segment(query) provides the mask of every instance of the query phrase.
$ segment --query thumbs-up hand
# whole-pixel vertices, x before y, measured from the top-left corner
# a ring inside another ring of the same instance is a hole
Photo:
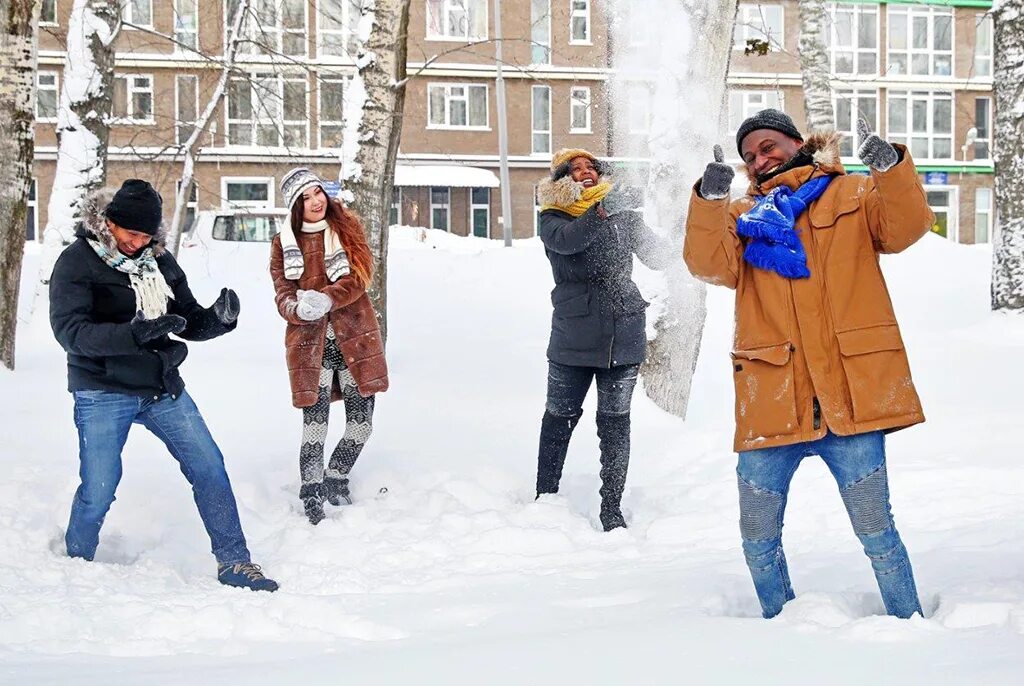
[[[721,146],[716,144],[713,149],[714,161],[708,164],[700,183],[699,192],[704,199],[717,200],[727,197],[735,172],[732,167],[724,163],[724,154]]]
[[[892,145],[872,132],[870,127],[865,118],[861,116],[858,120],[857,125],[860,143],[858,149],[858,156],[863,163],[878,171],[885,172],[895,165],[899,160],[899,155]]]

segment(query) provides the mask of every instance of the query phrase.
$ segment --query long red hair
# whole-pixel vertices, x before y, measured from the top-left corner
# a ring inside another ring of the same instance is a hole
[[[366,240],[362,223],[357,214],[337,200],[328,196],[325,217],[330,228],[339,238],[348,258],[352,272],[357,276],[365,288],[369,287],[373,272],[372,254]],[[301,233],[304,211],[301,195],[291,207],[291,228],[297,239]],[[321,192],[326,193],[321,186]]]

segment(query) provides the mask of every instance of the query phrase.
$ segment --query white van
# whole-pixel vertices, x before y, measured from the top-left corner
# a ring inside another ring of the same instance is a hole
[[[239,208],[235,209],[200,210],[190,231],[182,239],[182,249],[188,249],[200,246],[215,250],[218,244],[225,245],[241,243],[269,243],[287,222],[289,213],[285,208]]]

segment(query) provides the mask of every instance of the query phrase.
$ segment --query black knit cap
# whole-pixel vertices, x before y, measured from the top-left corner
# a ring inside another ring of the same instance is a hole
[[[763,129],[775,130],[802,142],[803,136],[797,129],[793,120],[790,116],[778,110],[769,108],[761,111],[743,121],[738,130],[736,136],[737,150],[742,158],[742,152],[741,145],[744,138],[750,133],[756,130]]]
[[[105,216],[113,223],[125,229],[155,235],[162,221],[162,198],[149,182],[139,179],[127,179],[116,193],[104,211]]]

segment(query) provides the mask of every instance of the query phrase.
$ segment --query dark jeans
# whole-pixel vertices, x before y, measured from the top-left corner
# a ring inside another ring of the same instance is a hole
[[[626,365],[607,368],[581,367],[564,365],[549,361],[546,409],[550,414],[559,417],[579,416],[583,402],[595,377],[597,382],[598,400],[597,413],[607,415],[624,415],[630,412],[631,400],[636,383],[640,365]]]
[[[80,474],[81,482],[74,498],[65,539],[69,556],[93,559],[98,544],[99,532],[106,514],[115,498],[115,492],[122,474],[121,453],[132,424],[142,424],[165,444],[193,489],[194,499],[212,544],[212,551],[218,563],[231,564],[251,561],[239,520],[236,504],[221,454],[195,404],[186,391],[176,400],[165,394],[156,399],[98,390],[75,391],[74,419],[79,435]]]

